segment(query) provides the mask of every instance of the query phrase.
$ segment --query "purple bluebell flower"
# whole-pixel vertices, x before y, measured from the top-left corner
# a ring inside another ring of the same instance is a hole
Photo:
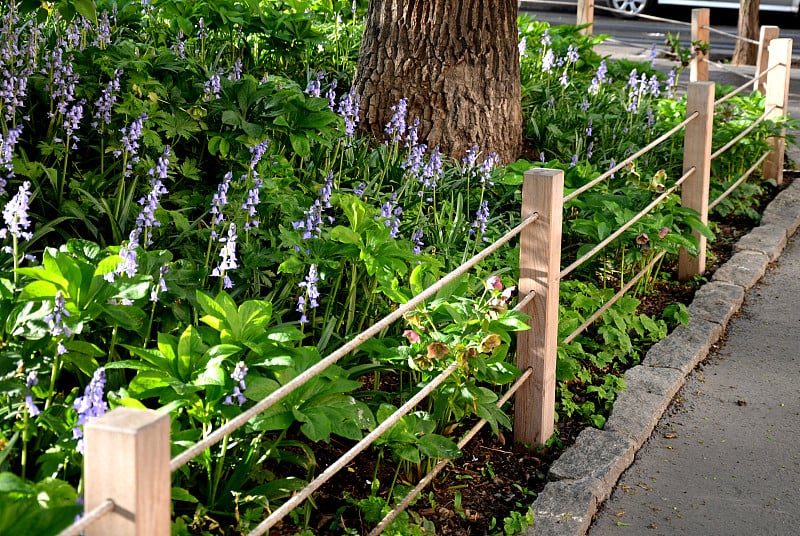
[[[424,188],[436,188],[438,185],[438,180],[443,171],[443,167],[442,156],[438,146],[433,148],[433,149],[422,171],[420,178]]]
[[[137,225],[143,237],[143,245],[146,247],[153,244],[152,235],[152,229],[161,225],[155,216],[155,212],[159,206],[160,202],[160,197],[168,192],[162,181],[167,178],[170,152],[170,146],[165,146],[162,156],[159,159],[155,169],[149,170],[151,189],[145,197],[140,198],[138,202],[142,208],[136,220]]]
[[[476,217],[471,226],[470,235],[473,236],[477,234],[481,236],[484,242],[489,240],[484,235],[490,213],[487,200],[483,200],[476,212]]]
[[[585,131],[586,135],[586,136],[591,137],[593,134],[592,126],[593,124],[591,117],[588,121],[587,126]]]
[[[242,62],[241,58],[236,58],[230,72],[227,77],[227,79],[234,82],[240,80],[243,72],[242,66]]]
[[[308,83],[306,88],[304,92],[308,95],[312,97],[319,98],[321,97],[321,81],[324,77],[324,73],[320,71],[316,73],[315,77],[311,79]]]
[[[418,228],[413,232],[411,240],[414,245],[413,250],[414,255],[418,255],[421,253],[422,249],[425,245],[422,239],[424,235],[422,228]]]
[[[586,112],[589,110],[590,106],[590,104],[588,100],[584,99],[582,102],[581,106],[581,110],[582,112]]]
[[[518,49],[519,55],[521,58],[525,56],[527,52],[527,37],[523,36],[521,40],[519,41],[518,45]]]
[[[489,155],[480,166],[478,170],[478,175],[480,179],[480,183],[485,186],[493,186],[494,184],[491,178],[492,173],[498,161],[498,157],[496,152],[489,153]]]
[[[120,131],[122,135],[120,142],[123,149],[114,151],[115,157],[120,157],[124,153],[127,157],[126,168],[124,171],[124,177],[130,176],[133,168],[133,164],[139,162],[140,158],[138,154],[139,148],[139,140],[141,140],[144,123],[148,118],[147,113],[142,113],[139,117],[132,122],[128,127],[123,127]]]
[[[204,84],[204,93],[203,100],[207,102],[220,99],[222,70],[218,69],[216,72],[212,73]]]
[[[261,179],[257,177],[253,178],[253,187],[249,189],[247,197],[241,208],[246,211],[246,220],[244,228],[247,231],[254,228],[258,228],[260,224],[260,220],[255,217],[257,214],[257,207],[260,202],[260,190],[263,183]]]
[[[78,149],[77,142],[79,139],[77,132],[83,117],[84,105],[85,102],[82,98],[80,101],[73,103],[67,110],[64,116],[64,127],[68,137],[72,142],[70,148],[74,150]]]
[[[578,155],[576,154],[574,154],[571,159],[571,161],[569,167],[570,169],[577,166],[578,162]]]
[[[72,330],[67,326],[65,319],[71,316],[66,307],[65,299],[61,290],[57,290],[54,299],[54,305],[53,310],[43,318],[50,329],[50,334],[55,337],[68,337],[73,334]]]
[[[607,71],[608,73],[606,62],[605,60],[601,60],[600,64],[599,64],[591,83],[589,91],[592,95],[596,95],[599,91],[601,86],[607,81]]]
[[[586,154],[587,160],[591,160],[591,159],[593,155],[594,143],[593,141],[588,144],[586,151]]]
[[[347,137],[351,139],[354,137],[359,118],[360,99],[356,93],[354,87],[348,92],[343,94],[340,100],[338,108],[338,113],[343,117],[345,125],[345,133]]]
[[[130,277],[134,277],[138,270],[138,264],[137,249],[139,246],[139,239],[141,231],[137,225],[129,234],[128,242],[121,247],[119,252],[120,260],[116,268],[115,272],[107,274],[103,277],[108,281],[113,281],[116,274],[124,274]]]
[[[150,301],[155,302],[159,301],[159,296],[160,294],[168,291],[168,287],[166,283],[165,276],[169,270],[169,264],[163,264],[159,269],[159,275],[158,282],[154,284],[151,290]]]
[[[246,389],[246,384],[245,379],[249,370],[243,361],[239,361],[236,365],[230,376],[234,381],[233,393],[225,397],[223,404],[228,405],[233,405],[235,400],[239,407],[241,406],[247,401],[243,393]]]
[[[108,11],[103,10],[98,17],[98,25],[96,29],[96,34],[92,45],[104,50],[111,42],[111,23]]]
[[[197,37],[203,40],[208,37],[209,33],[205,25],[203,16],[202,18],[201,16],[198,22],[197,27],[198,28],[196,33]]]
[[[6,179],[10,179],[14,177],[13,156],[14,148],[22,132],[22,125],[18,125],[9,129],[7,135],[4,140],[2,133],[0,133],[0,168],[5,169],[5,178],[0,175],[0,195],[6,194],[6,187],[7,183]]]
[[[546,28],[542,36],[541,40],[541,44],[545,46],[547,46],[551,44],[551,38],[549,30],[549,28]]]
[[[391,107],[393,114],[389,122],[385,128],[385,133],[390,136],[392,142],[398,142],[402,140],[406,133],[407,127],[406,121],[407,111],[407,98],[401,98],[398,104]]]
[[[211,275],[214,277],[220,277],[223,281],[223,288],[228,289],[233,287],[233,282],[229,277],[228,272],[238,268],[236,253],[236,241],[237,239],[235,223],[231,222],[229,226],[227,236],[218,240],[223,244],[220,250],[220,262],[212,271]]]
[[[318,300],[320,296],[317,286],[319,280],[318,276],[317,265],[313,264],[309,267],[309,271],[303,282],[297,284],[303,291],[298,299],[298,306],[296,310],[301,314],[300,323],[304,324],[308,322],[306,314],[308,309],[313,309],[319,306]]]
[[[579,59],[579,54],[577,49],[574,45],[570,44],[567,51],[566,58],[569,63],[577,63]]]
[[[89,421],[104,414],[108,409],[108,403],[103,399],[106,380],[106,376],[104,368],[100,367],[95,371],[91,380],[85,389],[83,396],[76,398],[73,404],[73,409],[77,410],[78,416],[76,425],[73,429],[73,438],[78,440],[76,451],[83,453],[84,451],[83,431],[81,427]]]
[[[366,185],[364,182],[360,182],[354,189],[353,187],[353,193],[360,198],[361,197],[363,196]]]
[[[543,57],[542,64],[542,73],[549,73],[553,69],[555,62],[555,57],[552,49],[548,48],[545,53]]]
[[[3,216],[5,227],[0,230],[0,239],[3,239],[10,235],[14,239],[30,240],[33,234],[26,230],[30,225],[28,214],[30,198],[30,191],[31,183],[25,180],[19,188],[18,192],[12,199],[8,201],[3,211]]]
[[[112,78],[106,85],[102,91],[100,96],[95,103],[95,111],[93,115],[94,120],[91,124],[92,128],[97,128],[101,135],[104,131],[105,125],[109,125],[111,121],[111,114],[113,107],[117,100],[120,89],[120,79],[123,73],[122,69],[116,69]]]
[[[185,35],[181,29],[178,29],[177,40],[172,48],[173,52],[177,57],[182,59],[185,58]]]
[[[326,97],[329,103],[329,108],[332,112],[336,110],[336,94],[335,90],[338,84],[337,80],[333,79],[331,82],[329,89],[326,93]]]
[[[223,221],[224,217],[223,211],[224,207],[228,205],[228,200],[227,195],[232,178],[232,172],[228,171],[225,175],[223,181],[218,185],[217,192],[213,195],[212,199],[210,212],[212,216],[212,238],[217,238],[215,227]]]
[[[250,148],[251,159],[249,165],[251,170],[255,170],[257,166],[263,157],[267,150],[270,144],[270,139],[265,139],[257,144]]]
[[[403,212],[402,208],[398,206],[396,200],[397,196],[394,192],[390,199],[382,205],[381,214],[375,217],[376,220],[383,219],[384,221],[384,225],[391,228],[390,235],[391,238],[397,238],[399,235],[400,217]]]
[[[31,392],[32,387],[38,385],[38,376],[36,371],[29,371],[29,372],[26,378],[26,386],[28,390],[28,393],[25,397],[25,404],[28,410],[28,412],[31,418],[38,416],[41,412],[40,410],[34,402]]]
[[[304,212],[304,219],[292,222],[293,229],[299,229],[303,230],[302,236],[303,240],[320,237],[323,224],[323,218],[325,210],[332,207],[330,200],[332,194],[333,182],[333,173],[331,170],[326,177],[322,187],[318,190],[319,196],[308,210]],[[329,216],[327,220],[331,223],[335,220]]]

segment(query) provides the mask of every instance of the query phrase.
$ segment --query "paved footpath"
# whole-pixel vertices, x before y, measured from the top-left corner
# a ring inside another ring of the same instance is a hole
[[[748,291],[741,312],[730,322],[728,333],[715,352],[692,373],[646,443],[636,455],[633,465],[621,476],[611,496],[600,509],[588,534],[592,536],[623,535],[787,535],[800,533],[800,345],[800,233],[796,233],[774,267],[769,270],[763,281]]]

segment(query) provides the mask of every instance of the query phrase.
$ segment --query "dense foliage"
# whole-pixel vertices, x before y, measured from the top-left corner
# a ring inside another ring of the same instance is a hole
[[[519,221],[521,172],[536,164],[565,169],[568,190],[578,188],[682,119],[684,103],[675,97],[677,71],[668,77],[642,64],[611,64],[591,51],[600,38],[581,36],[576,29],[520,19],[523,99],[532,158],[500,170],[489,147],[448,157],[420,142],[402,101],[394,103],[388,143],[380,144],[357,134],[358,101],[350,89],[365,6],[344,1],[179,0],[62,0],[49,4],[26,0],[0,6],[0,201],[4,206],[0,263],[0,533],[48,534],[70,523],[80,509],[83,424],[117,405],[171,412],[173,452],[179,452],[294,377],[464,261]],[[173,475],[174,533],[243,532],[318,473],[317,456],[330,442],[358,440],[453,361],[459,369],[374,446],[376,476],[386,463],[395,477],[342,502],[339,509],[371,525],[431,461],[459,456],[455,442],[464,424],[485,417],[495,431],[511,426],[507,412],[497,408],[498,392],[519,374],[513,364],[513,332],[525,328],[524,318],[509,309],[517,273],[518,245],[506,247],[398,324],[334,366]],[[622,386],[621,369],[639,359],[639,343],[664,337],[668,323],[639,314],[635,296],[614,305],[592,331],[559,349],[559,416],[602,425],[606,408]],[[563,285],[562,333],[578,325],[657,252],[696,248],[689,230],[706,228],[672,196]],[[637,212],[679,176],[681,141],[676,139],[565,207],[564,256],[571,261]],[[719,185],[739,173],[777,127],[767,122],[716,167]],[[764,105],[756,95],[729,101],[716,144],[725,142]],[[392,530],[413,533],[426,523],[405,513]],[[309,527],[313,502],[291,515],[298,531]],[[731,196],[719,209],[750,211],[746,198]],[[636,291],[647,293],[660,275],[654,271]],[[505,526],[518,529],[525,521],[516,513]]]

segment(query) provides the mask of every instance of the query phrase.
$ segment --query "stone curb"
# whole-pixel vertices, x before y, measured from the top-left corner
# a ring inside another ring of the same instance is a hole
[[[581,432],[573,445],[566,449],[550,468],[546,486],[533,503],[535,523],[525,531],[526,536],[585,536],[597,509],[610,494],[619,477],[634,461],[635,453],[648,438],[687,376],[708,353],[721,336],[730,319],[742,306],[746,292],[762,278],[770,262],[777,260],[790,238],[800,226],[800,181],[795,181],[776,196],[763,213],[761,224],[737,242],[734,255],[714,273],[712,281],[699,289],[689,307],[690,320],[687,326],[680,326],[648,351],[641,364],[631,368],[625,374],[626,388],[617,398],[603,430],[588,428]]]

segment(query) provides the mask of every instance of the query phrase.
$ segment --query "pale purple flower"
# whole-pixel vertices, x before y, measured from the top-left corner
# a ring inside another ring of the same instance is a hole
[[[169,264],[163,264],[159,269],[159,275],[158,282],[154,284],[151,290],[150,301],[155,302],[159,301],[159,296],[160,294],[168,291],[168,289],[165,278],[166,273],[169,271]]]
[[[233,287],[233,283],[228,274],[229,271],[238,268],[236,253],[236,241],[237,239],[235,223],[231,222],[229,226],[227,236],[218,240],[223,244],[220,250],[220,262],[212,271],[211,275],[214,277],[219,277],[223,279],[223,288],[228,289]]]
[[[360,198],[361,197],[363,196],[366,185],[365,183],[361,182],[354,188],[353,189],[353,193]]]
[[[142,113],[139,117],[132,122],[128,127],[123,127],[120,131],[122,135],[120,142],[122,146],[122,150],[116,150],[113,154],[117,157],[123,156],[123,151],[127,157],[126,169],[123,171],[125,177],[130,176],[134,163],[139,162],[140,158],[138,152],[140,147],[139,142],[142,136],[142,132],[144,123],[148,118],[147,113]]]
[[[228,205],[228,200],[227,195],[232,178],[232,172],[228,171],[225,175],[223,180],[218,186],[217,191],[212,198],[210,213],[212,216],[212,238],[216,238],[217,234],[214,228],[223,221],[224,217],[223,211],[224,207]]]
[[[230,72],[227,77],[229,81],[236,81],[240,80],[243,72],[242,66],[242,62],[241,58],[236,58]]]
[[[25,397],[25,403],[31,418],[38,416],[41,412],[37,405],[34,402],[31,392],[32,387],[38,385],[38,376],[36,371],[29,371],[29,372],[26,378],[26,386],[28,390],[28,393]]]
[[[298,287],[304,289],[298,300],[298,306],[296,310],[301,314],[300,323],[303,324],[308,322],[306,314],[308,309],[313,309],[319,306],[318,300],[320,296],[317,286],[318,278],[317,264],[313,264],[309,267],[309,271],[303,282],[298,283]]]
[[[351,139],[354,137],[359,118],[360,98],[356,93],[354,87],[348,92],[343,94],[340,100],[338,108],[338,113],[343,117],[345,125],[345,133],[347,137]]]
[[[243,361],[239,361],[234,368],[234,369],[230,376],[234,381],[233,393],[225,397],[223,404],[228,405],[233,405],[235,400],[239,407],[241,406],[247,401],[243,393],[246,389],[246,384],[245,379],[249,370]]]
[[[526,55],[527,49],[527,37],[523,36],[521,40],[519,41],[518,46],[519,57],[523,57]]]
[[[253,181],[254,185],[248,190],[248,194],[246,199],[241,208],[246,211],[246,220],[244,228],[247,231],[254,228],[258,228],[260,224],[260,220],[255,217],[257,214],[257,207],[260,202],[260,190],[263,184],[260,178],[255,177]]]
[[[176,43],[172,46],[173,53],[179,58],[183,59],[185,56],[185,39],[184,41],[185,36],[182,30],[180,28],[178,31],[177,39]]]
[[[336,110],[336,94],[335,90],[338,84],[337,80],[333,79],[331,82],[329,89],[326,93],[326,97],[329,103],[329,108],[332,112]]]
[[[204,84],[204,91],[203,100],[206,102],[219,99],[221,90],[221,81],[222,69],[218,69],[216,72],[212,73],[208,79]]]
[[[591,137],[593,134],[592,126],[593,124],[591,117],[588,121],[585,131],[587,137]]]
[[[50,329],[50,334],[55,337],[68,337],[73,334],[72,330],[67,326],[65,319],[71,316],[66,307],[65,299],[61,290],[57,290],[54,299],[54,305],[53,310],[43,318]]]
[[[411,240],[414,245],[413,250],[414,255],[418,255],[421,253],[422,249],[425,245],[422,239],[424,237],[422,228],[418,228],[413,232]]]
[[[551,72],[555,63],[555,57],[552,49],[548,48],[545,53],[542,62],[542,72],[547,73]]]
[[[263,157],[267,150],[270,144],[270,139],[266,139],[256,144],[250,148],[251,159],[249,165],[251,170],[255,170],[257,166]]]
[[[0,230],[0,239],[10,236],[16,239],[31,240],[32,234],[27,230],[30,225],[28,214],[30,198],[30,191],[31,183],[25,180],[19,188],[18,192],[12,199],[8,201],[3,211],[3,216],[5,227]]]
[[[117,94],[120,90],[120,79],[123,73],[122,69],[116,69],[112,79],[106,85],[102,91],[100,96],[95,103],[95,111],[93,115],[94,120],[91,124],[92,128],[97,128],[101,134],[104,132],[105,125],[111,124],[111,113],[118,98]]]
[[[399,236],[400,216],[402,215],[403,211],[401,207],[397,206],[396,193],[393,193],[390,199],[382,205],[381,214],[375,217],[376,220],[383,219],[384,221],[384,225],[391,228],[390,235],[391,238],[396,238]]]
[[[481,203],[476,213],[476,217],[471,226],[470,235],[474,236],[476,233],[482,237],[483,241],[489,241],[484,235],[486,229],[486,225],[490,214],[488,206],[488,201],[484,200]]]
[[[407,127],[406,121],[407,109],[407,98],[401,98],[398,104],[391,107],[393,114],[389,122],[385,128],[385,133],[390,136],[392,142],[397,142],[401,141],[406,133]]]
[[[14,148],[21,134],[23,128],[21,124],[9,129],[5,140],[1,132],[0,135],[0,168],[5,169],[5,178],[0,175],[0,195],[6,194],[6,187],[7,183],[6,178],[10,179],[14,177],[13,156]]]
[[[147,195],[139,199],[139,203],[142,208],[137,217],[136,223],[143,236],[143,245],[146,247],[153,244],[152,235],[152,229],[161,225],[154,213],[160,205],[160,197],[168,192],[162,181],[167,178],[167,174],[170,152],[170,146],[165,146],[162,156],[159,159],[156,168],[149,170],[151,188]]]
[[[571,159],[571,161],[569,167],[570,169],[577,166],[578,162],[578,155],[576,154],[574,154]]]
[[[320,71],[316,73],[316,76],[309,81],[306,88],[304,92],[308,95],[312,97],[319,98],[321,97],[321,81],[324,77],[324,73]]]
[[[83,431],[81,427],[89,421],[104,414],[108,409],[108,403],[103,399],[106,380],[106,376],[104,368],[100,367],[95,371],[91,380],[85,389],[83,396],[76,398],[73,404],[73,409],[77,410],[78,416],[76,425],[73,429],[73,438],[78,440],[76,451],[84,453]]]
[[[551,43],[551,37],[549,32],[549,28],[546,28],[542,36],[541,40],[541,44],[545,46],[550,45]]]

